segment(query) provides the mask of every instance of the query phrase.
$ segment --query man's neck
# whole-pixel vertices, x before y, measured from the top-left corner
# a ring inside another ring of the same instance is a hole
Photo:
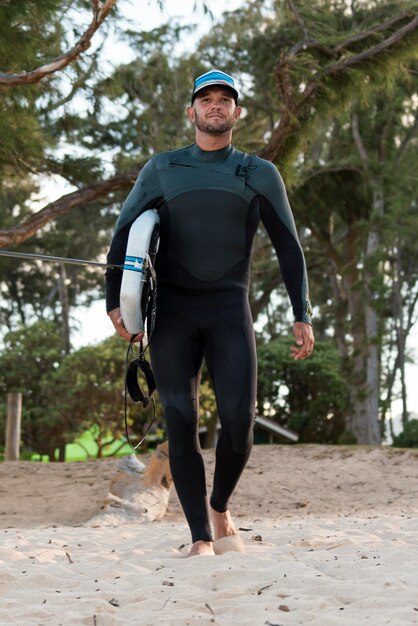
[[[196,133],[196,143],[198,147],[202,150],[208,151],[212,151],[219,150],[226,147],[231,143],[232,139],[232,133],[233,132],[229,131],[221,135],[216,136],[201,132],[197,128]]]

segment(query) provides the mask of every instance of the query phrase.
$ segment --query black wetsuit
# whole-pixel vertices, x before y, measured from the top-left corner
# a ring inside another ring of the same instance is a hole
[[[260,158],[247,155],[231,146],[215,151],[204,151],[193,145],[182,149],[155,155],[143,168],[122,209],[108,255],[108,263],[123,264],[130,225],[137,216],[148,208],[158,208],[161,220],[161,238],[156,264],[158,283],[157,318],[150,345],[152,365],[164,410],[168,435],[170,464],[174,482],[194,540],[212,540],[207,513],[204,467],[197,435],[199,375],[204,357],[213,381],[221,427],[216,453],[216,467],[210,505],[217,511],[227,511],[228,502],[251,452],[256,393],[256,358],[253,325],[248,303],[249,268],[253,239],[261,219],[275,248],[296,321],[310,322],[310,307],[305,262],[282,180],[273,164]],[[120,270],[107,270],[107,311],[118,307],[121,276]]]

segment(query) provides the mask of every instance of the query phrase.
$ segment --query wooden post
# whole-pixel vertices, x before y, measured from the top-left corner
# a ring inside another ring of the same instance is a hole
[[[19,460],[20,437],[21,431],[22,393],[9,393],[7,396],[7,405],[6,440],[5,461],[12,461]]]

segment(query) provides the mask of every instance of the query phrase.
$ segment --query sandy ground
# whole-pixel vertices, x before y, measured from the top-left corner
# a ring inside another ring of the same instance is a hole
[[[272,626],[310,624],[321,626],[349,625],[418,624],[418,451],[353,447],[307,446],[256,446],[230,506],[246,548],[246,554],[230,552],[221,556],[186,559],[191,539],[174,492],[171,497],[169,508],[163,521],[106,527],[88,521],[97,514],[117,468],[117,460],[51,465],[23,462],[0,464],[0,625],[73,626],[85,624],[93,626],[221,624],[225,625]],[[210,486],[214,463],[214,451],[203,452]]]

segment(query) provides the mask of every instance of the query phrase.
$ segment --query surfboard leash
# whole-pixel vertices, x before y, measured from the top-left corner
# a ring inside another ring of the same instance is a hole
[[[140,447],[154,423],[156,418],[156,411],[155,400],[153,396],[156,389],[156,383],[150,365],[144,356],[148,346],[144,349],[142,340],[140,344],[139,352],[133,360],[129,361],[129,356],[135,353],[133,347],[134,335],[131,340],[126,353],[125,368],[124,410],[124,415],[125,431],[128,443],[132,449],[136,451]],[[128,408],[127,401],[128,394],[134,402],[142,404],[143,409],[148,407],[151,402],[154,409],[152,419],[145,432],[141,440],[135,446],[131,441],[129,434],[127,412]],[[140,372],[144,375],[148,390],[148,395],[144,394],[138,382],[138,376]]]

